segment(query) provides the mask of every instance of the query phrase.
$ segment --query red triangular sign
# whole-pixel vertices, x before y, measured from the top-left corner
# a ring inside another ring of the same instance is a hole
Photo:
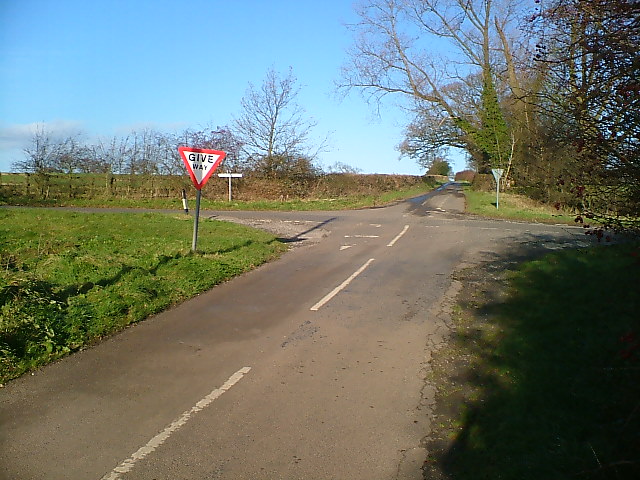
[[[180,146],[178,150],[196,189],[200,190],[218,167],[226,156],[225,152],[216,150],[195,148]]]

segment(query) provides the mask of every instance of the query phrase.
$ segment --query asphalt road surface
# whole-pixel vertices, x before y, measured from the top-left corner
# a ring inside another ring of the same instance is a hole
[[[358,479],[422,479],[421,467],[427,455],[422,442],[429,434],[434,387],[425,380],[430,353],[447,338],[448,309],[455,295],[451,274],[462,265],[535,245],[553,249],[587,241],[579,228],[485,220],[463,215],[464,198],[453,184],[430,195],[388,207],[344,212],[203,212],[203,216],[215,216],[273,229],[294,246],[285,256],[131,328],[93,347],[10,383],[0,390],[0,477],[8,479],[146,479]]]

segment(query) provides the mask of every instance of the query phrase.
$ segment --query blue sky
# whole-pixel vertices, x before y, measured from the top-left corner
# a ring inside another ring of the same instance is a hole
[[[0,0],[0,171],[9,171],[13,161],[19,159],[36,125],[43,125],[48,131],[66,134],[82,131],[90,139],[123,135],[146,127],[168,132],[207,126],[224,126],[240,113],[240,102],[250,82],[260,85],[269,67],[284,74],[291,67],[301,89],[297,101],[318,124],[314,131],[318,138],[329,136],[329,150],[318,157],[325,168],[340,161],[368,173],[421,174],[425,172],[412,159],[400,158],[396,148],[408,119],[392,100],[383,105],[379,115],[355,91],[343,100],[335,94],[335,85],[353,35],[343,24],[356,21],[352,0]],[[453,170],[463,170],[465,161],[457,159]]]

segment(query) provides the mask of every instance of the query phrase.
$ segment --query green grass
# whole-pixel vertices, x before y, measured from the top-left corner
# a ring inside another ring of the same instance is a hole
[[[448,363],[462,365],[448,380],[466,389],[465,400],[458,416],[454,415],[439,435],[453,438],[437,460],[449,479],[625,479],[640,478],[640,280],[640,246],[628,244],[556,253],[527,263],[507,275],[507,296],[476,296],[476,302],[467,303],[458,315]],[[445,402],[454,391],[453,387],[440,391],[438,402]]]
[[[501,192],[500,191],[498,208],[496,208],[496,192],[485,192],[472,190],[470,187],[464,187],[464,191],[467,203],[467,212],[491,218],[495,218],[510,219],[546,223],[574,223],[576,216],[568,212],[559,211],[552,207],[540,204],[524,196]]]
[[[286,248],[270,234],[229,223],[207,220],[200,221],[197,254],[190,252],[193,229],[193,220],[182,215],[141,214],[87,214],[26,209],[1,209],[0,214],[0,379],[5,381],[143,319],[279,255]]]

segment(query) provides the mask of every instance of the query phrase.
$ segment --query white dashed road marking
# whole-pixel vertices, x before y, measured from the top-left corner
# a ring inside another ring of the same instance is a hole
[[[161,432],[155,436],[145,445],[139,449],[130,457],[125,460],[112,471],[100,479],[102,480],[119,480],[123,475],[132,470],[137,462],[156,450],[160,446],[176,431],[184,425],[196,413],[205,408],[227,391],[246,375],[251,369],[251,367],[243,367],[232,375],[221,387],[215,389],[201,400],[192,408],[184,413],[170,424]]]
[[[405,225],[404,229],[388,244],[387,243],[387,247],[392,247],[406,232],[409,228],[409,225]]]
[[[313,311],[318,310],[329,301],[342,290],[346,287],[372,263],[376,259],[371,258],[361,267],[348,278],[313,306],[309,309]]]

